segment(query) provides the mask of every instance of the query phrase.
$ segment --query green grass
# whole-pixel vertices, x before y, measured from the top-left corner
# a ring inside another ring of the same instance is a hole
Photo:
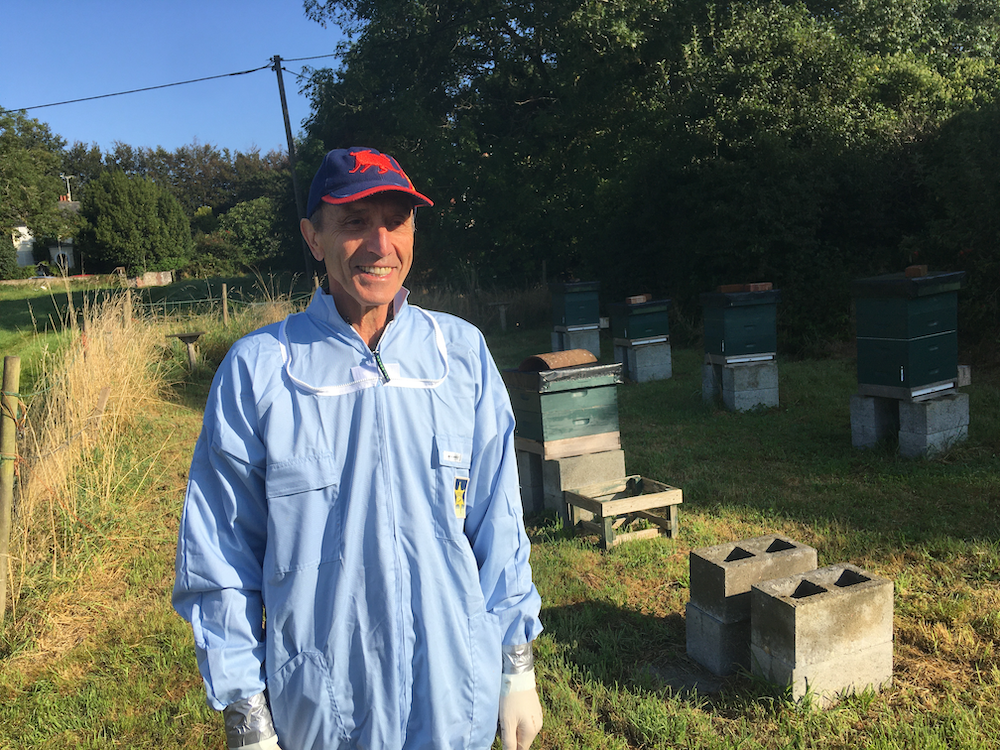
[[[851,447],[849,400],[856,386],[852,359],[779,361],[780,407],[736,415],[701,400],[701,353],[678,348],[674,351],[672,379],[618,388],[621,435],[628,471],[683,488],[679,537],[629,542],[602,553],[592,537],[571,535],[551,512],[527,518],[535,579],[542,596],[544,632],[536,643],[536,665],[546,724],[534,747],[549,750],[645,750],[675,748],[851,748],[997,748],[1000,727],[1000,372],[974,370],[970,394],[970,440],[933,459],[902,459],[889,442],[866,452]],[[116,506],[86,510],[81,496],[79,519],[60,519],[81,541],[74,571],[34,593],[0,635],[0,748],[221,748],[221,720],[206,708],[186,625],[169,609],[173,548],[186,471],[211,370],[205,366],[177,383],[171,403],[141,419],[122,458],[123,479]],[[684,610],[688,597],[688,553],[695,548],[775,532],[817,547],[821,565],[848,561],[894,581],[894,683],[882,693],[855,696],[826,711],[787,701],[782,692],[744,673],[720,679],[704,673],[686,655]],[[549,330],[534,328],[488,335],[495,358],[503,369],[550,348]]]

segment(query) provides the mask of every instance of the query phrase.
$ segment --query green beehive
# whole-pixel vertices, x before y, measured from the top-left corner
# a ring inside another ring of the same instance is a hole
[[[544,442],[618,432],[617,385],[622,382],[620,363],[610,364],[592,364],[531,372],[509,370],[502,373],[509,392],[516,421],[515,437],[533,441]]]
[[[667,299],[632,304],[626,303],[609,304],[611,330],[613,338],[631,341],[669,336],[669,309],[671,301]]]
[[[552,299],[553,324],[557,330],[580,330],[598,327],[600,322],[599,305],[599,294],[600,282],[574,282],[570,283],[554,283],[549,285]]]
[[[704,325],[704,349],[708,359],[715,364],[725,364],[773,359],[776,349],[776,307],[780,297],[780,290],[769,289],[762,291],[718,292],[701,294]]]
[[[958,366],[957,322],[957,292],[964,284],[964,272],[946,272],[911,277],[902,272],[857,280],[853,285],[857,324],[857,374],[860,394],[905,399],[919,398],[954,388],[957,382]]]

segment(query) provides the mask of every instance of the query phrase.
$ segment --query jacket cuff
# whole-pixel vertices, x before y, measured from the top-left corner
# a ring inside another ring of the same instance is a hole
[[[234,750],[266,740],[276,735],[265,691],[247,698],[239,700],[225,707],[223,713],[228,749]]]
[[[524,644],[506,645],[502,646],[502,674],[519,674],[527,672],[533,669],[534,661],[532,643],[530,642]]]

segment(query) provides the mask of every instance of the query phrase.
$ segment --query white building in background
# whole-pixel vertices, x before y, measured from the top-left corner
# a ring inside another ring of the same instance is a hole
[[[53,273],[62,270],[68,272],[79,272],[77,255],[73,238],[62,238],[48,247],[48,263]],[[36,264],[34,252],[36,241],[25,225],[15,227],[12,238],[17,255],[17,264],[21,267],[28,267]],[[80,201],[70,201],[68,196],[60,196],[60,208],[66,211],[79,212],[80,208]]]

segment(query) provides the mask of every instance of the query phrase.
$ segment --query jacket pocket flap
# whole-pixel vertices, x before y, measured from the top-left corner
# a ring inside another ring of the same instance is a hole
[[[268,497],[277,497],[326,488],[338,484],[335,456],[328,455],[303,459],[298,459],[277,464],[268,464],[266,472],[266,493]]]
[[[451,467],[468,469],[471,465],[472,440],[464,437],[435,435],[434,440],[434,455],[435,467]]]

